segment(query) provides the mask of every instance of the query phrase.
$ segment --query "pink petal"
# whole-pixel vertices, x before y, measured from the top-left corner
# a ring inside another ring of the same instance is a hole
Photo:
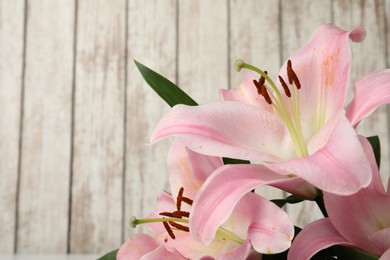
[[[372,171],[370,165],[357,136],[356,133],[345,116],[342,116],[326,143],[324,147],[308,157],[299,158],[277,163],[267,165],[267,167],[276,172],[282,174],[295,174],[305,180],[322,190],[328,192],[341,195],[346,195],[354,193],[363,187],[365,187],[371,182]]]
[[[185,146],[179,141],[175,140],[170,149],[168,154],[167,163],[169,172],[169,176],[170,190],[173,198],[176,204],[176,198],[181,187],[185,188],[184,189],[184,196],[191,198],[194,198],[199,189],[203,182],[197,179],[194,175],[191,169],[189,162],[189,155]]]
[[[152,237],[148,235],[140,233],[133,237],[127,240],[120,248],[117,254],[117,260],[139,259],[146,254],[154,250],[159,247],[159,243]]]
[[[222,166],[223,164],[222,158],[220,157],[207,156],[202,154],[197,153],[189,149],[186,149],[189,159],[189,163],[191,171],[195,178],[201,182],[205,182],[208,177],[218,168]]]
[[[213,241],[217,228],[227,221],[238,201],[252,189],[258,186],[263,185],[276,183],[280,181],[285,181],[288,177],[282,176],[274,173],[262,165],[225,165],[214,172],[204,184],[198,193],[191,210],[190,219],[190,228],[195,238],[207,244]]]
[[[279,161],[281,157],[283,159],[294,157],[294,151],[291,142],[290,136],[282,121],[276,116],[265,111],[261,111],[252,106],[246,105],[241,103],[228,101],[223,101],[197,106],[189,106],[179,105],[174,107],[160,122],[152,134],[151,141],[153,143],[166,137],[175,135],[190,149],[203,154],[250,160]]]
[[[384,254],[383,253],[379,259],[380,260],[386,260],[390,259],[390,248],[386,250]]]
[[[333,245],[342,245],[351,247],[355,246],[353,243],[349,242],[336,231],[329,219],[325,218],[326,219],[321,219],[314,222],[305,227],[297,236],[294,240],[288,254],[288,259],[295,260],[295,259],[304,260],[309,259],[313,256],[318,252]]]
[[[250,243],[246,242],[241,245],[237,243],[229,241],[215,240],[209,245],[202,244],[201,242],[195,240],[191,237],[190,233],[179,231],[175,231],[176,240],[169,239],[165,246],[169,251],[176,250],[182,255],[190,259],[198,259],[203,258],[207,256],[212,257],[218,259],[225,259],[229,256],[236,256],[235,260],[236,259],[245,259],[249,254],[251,247]]]
[[[250,253],[252,246],[251,248],[251,243],[247,239],[243,244],[232,251],[226,254],[221,255],[216,259],[227,260],[248,259],[248,257]]]
[[[249,222],[248,231],[248,237],[254,249],[259,253],[272,254],[283,252],[289,248],[294,234],[294,227],[286,213],[273,203],[257,194],[252,193],[248,193],[241,199],[233,210],[232,217],[235,217],[235,221],[239,223]]]
[[[366,155],[369,160],[372,171],[372,179],[370,185],[366,188],[368,189],[372,189],[372,192],[375,193],[386,195],[386,192],[383,185],[380,175],[378,167],[376,161],[374,152],[371,145],[367,139],[368,138],[362,137],[364,136],[359,136],[359,140],[362,145],[364,151]]]
[[[377,255],[379,255],[383,254],[386,250],[390,249],[390,227],[387,227],[371,235],[370,236],[369,238],[373,244],[375,244],[376,247],[380,253]]]
[[[300,90],[301,102],[301,113],[302,127],[305,131],[306,140],[309,140],[320,127],[343,108],[347,93],[348,87],[348,82],[351,60],[351,53],[348,41],[349,38],[356,41],[364,40],[365,29],[359,28],[349,31],[342,30],[331,24],[326,24],[319,27],[313,34],[305,46],[289,58],[292,62],[292,67],[299,79],[302,86]],[[282,66],[280,74],[287,82],[286,69],[286,63]]]
[[[273,108],[266,102],[262,96],[257,93],[257,90],[253,82],[255,78],[250,74],[238,87],[227,90],[221,88],[220,93],[221,99],[228,101],[235,101],[246,104],[251,105],[263,111],[267,111],[273,114]]]
[[[182,260],[187,260],[189,259],[181,255],[177,252],[176,251],[172,252],[168,251],[163,245],[161,245],[156,249],[148,253],[142,257],[142,260],[159,260],[163,259]],[[132,259],[134,258],[127,258],[127,260]]]
[[[390,69],[372,73],[362,78],[355,83],[354,88],[354,98],[348,106],[347,109],[347,116],[348,118],[354,126],[357,126],[360,121],[374,112],[374,110],[383,104],[390,102]]]
[[[373,171],[376,175],[373,180],[370,186],[362,189],[356,193],[349,196],[339,196],[332,194],[324,193],[324,199],[326,208],[329,216],[335,228],[347,239],[367,251],[376,254],[380,253],[375,243],[370,242],[369,236],[385,227],[390,227],[390,220],[389,216],[390,208],[390,197],[381,189],[376,187],[380,185],[375,183],[379,181],[379,176],[376,170],[376,163],[372,164]],[[348,211],[348,215],[344,213]],[[366,142],[364,146],[368,145]]]

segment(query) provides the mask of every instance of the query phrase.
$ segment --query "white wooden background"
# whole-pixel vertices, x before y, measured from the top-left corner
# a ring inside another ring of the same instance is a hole
[[[368,72],[389,67],[390,59],[390,0],[352,0],[348,1],[326,0],[153,0],[0,0],[0,253],[99,253],[118,247],[127,236],[140,230],[129,230],[126,220],[133,215],[144,217],[154,208],[156,195],[167,185],[165,158],[169,145],[169,140],[153,146],[147,145],[149,135],[161,116],[168,111],[168,107],[143,81],[132,60],[136,59],[170,78],[201,103],[218,99],[217,89],[235,86],[245,77],[245,73],[236,73],[231,66],[236,58],[242,58],[271,72],[275,77],[283,60],[303,45],[315,28],[324,22],[333,22],[346,30],[360,25],[367,29],[367,38],[362,44],[353,44],[352,81]],[[375,115],[361,125],[360,131],[366,135],[379,134],[382,142],[382,172],[386,177],[390,174],[389,134],[390,114],[387,107],[382,107]],[[320,216],[311,202],[302,206],[286,208],[298,226]],[[281,192],[266,190],[268,197],[281,196]]]

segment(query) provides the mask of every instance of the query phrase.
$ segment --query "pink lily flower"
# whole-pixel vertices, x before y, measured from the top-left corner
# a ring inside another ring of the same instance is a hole
[[[369,186],[350,196],[340,196],[328,193],[324,193],[324,200],[329,218],[321,219],[314,222],[304,228],[294,241],[288,255],[289,259],[308,259],[321,250],[334,245],[342,245],[356,248],[373,255],[380,256],[382,260],[390,259],[390,188],[388,184],[387,193],[382,183],[371,146],[365,138],[361,138],[362,143],[370,161],[373,173],[373,177]]]
[[[244,196],[236,205],[226,220],[217,229],[211,242],[206,245],[197,240],[193,239],[189,227],[189,219],[192,209],[192,201],[208,176],[223,164],[221,158],[202,155],[187,149],[180,142],[174,142],[168,156],[169,178],[171,194],[163,193],[158,197],[158,209],[145,220],[134,220],[134,224],[154,222],[147,224],[153,235],[140,234],[130,239],[123,245],[118,253],[118,259],[152,259],[159,254],[163,254],[173,259],[249,259],[264,253],[276,253],[284,251],[290,247],[294,232],[293,226],[286,213],[274,204],[256,194],[250,193]],[[203,212],[202,217],[205,221],[209,216],[208,212]],[[161,223],[163,219],[172,221]]]
[[[192,107],[181,105],[175,106],[159,123],[151,137],[152,144],[169,136],[175,136],[189,148],[203,154],[249,160],[255,164],[247,165],[225,165],[211,175],[198,193],[191,217],[191,227],[196,238],[206,243],[211,241],[216,229],[227,217],[237,202],[249,191],[261,185],[272,185],[299,196],[311,199],[316,197],[316,188],[339,195],[353,194],[370,183],[372,174],[370,166],[354,128],[362,119],[370,114],[381,104],[390,101],[390,70],[376,72],[365,77],[355,83],[355,99],[343,110],[348,88],[347,84],[351,62],[351,54],[348,39],[358,42],[364,39],[365,31],[360,28],[349,31],[344,31],[330,24],[326,24],[318,28],[305,46],[289,58],[280,71],[280,84],[275,84],[263,71],[243,62],[236,64],[242,68],[247,68],[257,71],[262,77],[254,85],[248,79],[238,88],[222,91],[223,101]],[[201,217],[202,212],[213,212],[205,222]]]

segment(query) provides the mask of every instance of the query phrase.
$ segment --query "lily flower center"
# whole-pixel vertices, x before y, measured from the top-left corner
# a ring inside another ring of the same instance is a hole
[[[287,72],[288,82],[291,88],[288,85],[284,79],[279,74],[278,78],[287,99],[285,99],[279,89],[274,82],[268,75],[267,71],[264,71],[250,64],[245,63],[243,60],[237,60],[235,63],[236,70],[239,71],[243,68],[248,69],[257,73],[260,75],[259,80],[252,80],[255,86],[259,95],[261,95],[268,104],[273,107],[286,126],[291,137],[297,157],[303,157],[308,156],[307,144],[305,142],[301,124],[300,99],[300,94],[301,84],[297,75],[293,69],[291,60],[288,60],[287,65]],[[286,100],[290,103],[287,105]]]
[[[159,215],[163,217],[159,218],[138,219],[135,217],[130,218],[130,226],[135,227],[140,224],[152,223],[161,222],[166,230],[171,239],[176,239],[175,235],[174,230],[180,230],[186,232],[190,231],[188,224],[189,224],[189,220],[190,212],[181,210],[182,202],[183,202],[191,206],[193,202],[193,200],[187,197],[183,196],[184,190],[182,186],[178,193],[176,206],[177,210],[170,212],[160,212]],[[242,244],[246,241],[232,232],[220,226],[216,234],[216,239],[224,241],[230,240],[239,244]],[[168,238],[163,241],[167,242]]]

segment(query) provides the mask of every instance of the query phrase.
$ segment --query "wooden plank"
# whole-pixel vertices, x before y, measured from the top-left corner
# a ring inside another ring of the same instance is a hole
[[[0,105],[0,167],[0,235],[0,253],[12,253],[14,249],[16,200],[17,185],[19,148],[19,132],[20,120],[21,98],[23,55],[24,12],[24,1],[0,1],[0,8]]]
[[[68,217],[71,129],[71,106],[73,67],[73,49],[74,7],[73,2],[66,1],[35,0],[28,1],[27,22],[27,27],[24,107],[20,178],[17,239],[17,253],[65,253],[68,230]]]
[[[372,71],[381,70],[386,68],[386,34],[384,20],[384,1],[380,0],[374,1],[336,1],[334,5],[335,23],[339,26],[346,29],[351,29],[355,27],[364,27],[367,32],[367,37],[362,43],[352,44],[352,52],[353,58],[350,79],[350,85],[361,77]],[[362,121],[357,130],[362,135],[367,136],[378,135],[382,144],[381,149],[381,172],[383,181],[387,184],[387,180],[390,175],[390,154],[389,145],[388,111],[386,106],[381,106],[374,114]]]
[[[279,5],[278,1],[269,1],[265,0],[259,1],[249,1],[245,2],[237,0],[231,0],[229,5],[230,21],[230,51],[229,56],[231,65],[229,69],[231,77],[231,87],[237,87],[245,78],[248,75],[249,71],[237,72],[233,65],[236,59],[242,59],[249,63],[268,71],[274,80],[279,72],[281,64],[280,49],[279,50],[280,43]],[[283,198],[283,191],[270,187],[262,187],[255,190],[256,192],[270,199]]]
[[[228,26],[227,13],[227,1],[223,0],[210,1],[204,0],[198,1],[180,1],[179,4],[178,35],[179,39],[178,46],[178,70],[179,74],[178,81],[180,85],[184,89],[196,100],[201,103],[217,100],[219,98],[218,89],[228,87],[228,56],[228,34],[227,30]]]
[[[135,59],[160,73],[174,82],[176,74],[176,29],[177,7],[176,0],[163,0],[145,1],[129,0],[128,17],[128,75],[127,79],[128,85],[127,95],[126,168],[124,215],[124,237],[143,231],[144,227],[138,227],[134,230],[129,227],[127,219],[133,216],[140,218],[147,217],[156,207],[156,196],[161,193],[163,189],[167,187],[167,175],[166,158],[170,141],[164,141],[152,146],[147,145],[150,134],[163,115],[169,110],[169,106],[160,98],[153,91],[142,78],[132,60]]]
[[[122,241],[122,193],[124,138],[125,70],[126,0],[106,1],[85,0],[78,3],[77,12],[77,32],[74,123],[72,199],[70,241],[70,253],[102,253],[119,246]]]
[[[231,65],[229,69],[231,77],[232,87],[236,87],[244,80],[247,74],[246,72],[237,72],[234,68],[234,61],[238,59],[243,59],[245,61],[268,71],[273,78],[278,75],[281,64],[280,42],[279,5],[278,1],[269,1],[265,0],[257,1],[249,1],[245,2],[237,0],[230,0],[230,53],[229,53]]]
[[[282,0],[281,4],[282,20],[282,29],[281,33],[282,37],[282,54],[283,62],[292,54],[303,46],[318,26],[331,20],[331,1],[312,1],[308,0],[300,1],[294,1]],[[316,219],[322,217],[322,215],[315,203],[309,202],[305,202],[298,205],[287,205],[286,209],[295,225],[300,226],[304,226]]]

